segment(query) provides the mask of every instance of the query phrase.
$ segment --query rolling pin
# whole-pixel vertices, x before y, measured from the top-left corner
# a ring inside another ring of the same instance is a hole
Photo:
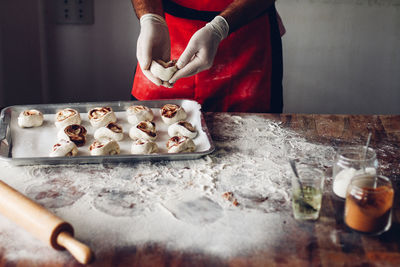
[[[7,217],[41,240],[57,250],[67,249],[79,263],[86,264],[90,262],[92,258],[92,253],[90,248],[73,237],[74,231],[72,226],[30,199],[25,196],[3,182],[0,180],[0,213]]]

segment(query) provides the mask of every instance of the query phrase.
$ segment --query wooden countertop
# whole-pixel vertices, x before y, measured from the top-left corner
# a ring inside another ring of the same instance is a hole
[[[395,189],[395,205],[393,211],[393,223],[391,229],[386,233],[377,237],[368,236],[350,231],[343,223],[343,202],[331,194],[325,194],[323,198],[323,206],[319,220],[315,222],[299,222],[294,220],[290,211],[284,212],[277,221],[265,222],[266,229],[271,224],[283,224],[285,230],[275,242],[267,242],[262,250],[251,251],[229,258],[221,258],[217,256],[203,253],[193,253],[169,250],[161,244],[153,243],[143,246],[132,246],[117,248],[101,255],[96,255],[96,259],[91,265],[96,266],[281,266],[400,266],[400,206],[399,202],[400,178],[400,115],[318,115],[296,114],[237,114],[231,115],[258,117],[281,122],[282,127],[291,129],[311,142],[336,147],[343,145],[358,144],[364,144],[369,131],[373,131],[371,146],[375,149],[382,168],[380,170],[382,174],[390,178]],[[32,262],[28,259],[9,259],[3,253],[6,243],[0,243],[0,266],[42,266],[43,263]],[[206,113],[205,118],[216,146],[216,153],[224,141],[220,136],[220,124],[213,118],[219,114]],[[45,265],[54,266],[76,266],[80,265],[71,257],[67,257],[62,260],[51,260]]]

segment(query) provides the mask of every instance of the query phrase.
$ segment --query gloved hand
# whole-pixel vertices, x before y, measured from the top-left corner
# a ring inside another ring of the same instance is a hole
[[[170,84],[174,84],[178,79],[194,75],[204,70],[211,68],[220,42],[225,38],[226,38],[229,32],[229,26],[226,20],[221,16],[216,16],[212,21],[208,23],[202,28],[195,32],[184,51],[181,55],[177,62],[178,71],[174,75],[169,81]]]
[[[166,62],[169,61],[171,48],[170,45],[170,38],[168,28],[164,18],[156,14],[145,14],[140,18],[140,22],[141,28],[137,43],[137,56],[138,62],[141,68],[143,73],[148,79],[154,83],[159,86],[163,83],[161,80],[153,75],[150,71],[150,66],[153,59],[161,59]]]

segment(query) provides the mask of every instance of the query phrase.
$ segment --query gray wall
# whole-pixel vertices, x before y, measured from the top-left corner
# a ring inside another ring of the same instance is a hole
[[[5,91],[4,86],[3,69],[3,57],[1,52],[2,50],[2,39],[3,39],[2,35],[3,27],[1,22],[0,25],[0,107],[3,106],[5,106],[5,94],[4,96]],[[1,8],[1,4],[0,6]]]
[[[277,6],[287,27],[287,34],[283,37],[284,59],[284,92],[285,112],[322,113],[400,113],[400,0],[279,0]]]
[[[139,31],[138,22],[134,13],[132,5],[129,0],[96,0],[94,4],[95,11],[94,16],[95,23],[91,25],[62,25],[51,23],[51,0],[47,4],[49,24],[47,22],[48,68],[48,73],[50,89],[50,97],[54,102],[95,101],[129,100],[136,63],[136,41]]]
[[[0,12],[2,35],[0,47],[0,58],[4,67],[2,72],[0,84],[4,84],[4,88],[0,87],[0,106],[7,106],[17,104],[74,102],[97,101],[129,100],[136,62],[136,41],[139,30],[138,21],[129,0],[96,0],[94,4],[94,13],[95,23],[91,25],[56,24],[54,17],[56,0],[0,0]]]
[[[400,113],[400,15],[400,0],[278,0],[277,7],[284,21],[288,33],[283,38],[284,58],[284,92],[285,112],[303,113]],[[52,17],[54,0],[0,0],[0,13],[2,20],[0,31],[0,106],[28,103],[50,103],[88,101],[128,100],[136,61],[136,40],[139,30],[138,23],[129,0],[95,0],[95,25],[60,25],[53,23]]]
[[[0,105],[6,105],[18,103],[39,103],[42,99],[42,94],[41,90],[42,86],[41,76],[40,45],[38,1],[34,0],[30,1],[24,0],[0,0],[0,7],[1,35],[0,58],[2,61],[2,71],[0,84],[4,85],[0,94]]]

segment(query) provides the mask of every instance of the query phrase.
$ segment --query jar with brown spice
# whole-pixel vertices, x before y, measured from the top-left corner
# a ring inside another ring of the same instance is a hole
[[[394,191],[390,181],[386,176],[363,174],[354,177],[351,181],[347,189],[344,213],[344,218],[346,225],[352,229],[360,232],[374,235],[378,235],[388,230],[391,226],[392,209],[394,196]]]

